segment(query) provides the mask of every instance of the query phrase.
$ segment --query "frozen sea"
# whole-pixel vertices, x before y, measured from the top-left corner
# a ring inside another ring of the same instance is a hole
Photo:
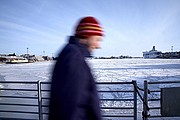
[[[151,81],[159,81],[176,80],[180,80],[180,59],[92,59],[87,61],[89,63],[91,67],[95,77],[98,82],[107,81],[128,81],[137,80],[137,82],[143,82],[144,80]],[[9,81],[13,80],[22,81],[35,81],[39,80],[44,81],[49,81],[51,77],[51,73],[54,65],[54,62],[50,61],[52,62],[41,62],[22,64],[0,64],[0,80],[3,81]]]
[[[91,68],[92,71],[97,82],[128,82],[133,80],[137,80],[138,86],[143,87],[143,84],[144,80],[151,81],[151,82],[156,81],[176,81],[180,80],[180,59],[88,59],[87,62]],[[46,81],[50,81],[51,75],[55,61],[51,61],[49,62],[41,62],[22,64],[0,64],[0,81],[39,81],[37,80]],[[138,108],[139,115],[140,113],[142,109],[142,108]],[[137,104],[141,104],[140,100]],[[1,84],[0,87],[4,87]],[[1,97],[0,100],[2,100]],[[167,118],[170,119],[172,118]]]

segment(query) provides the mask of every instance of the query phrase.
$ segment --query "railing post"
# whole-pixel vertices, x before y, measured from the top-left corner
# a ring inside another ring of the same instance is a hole
[[[135,85],[134,88],[134,120],[137,120],[137,95]],[[136,81],[132,81],[132,82],[136,84]]]
[[[43,120],[42,111],[42,100],[41,87],[41,81],[38,81],[37,87],[38,89],[38,104],[39,116],[39,120]]]
[[[143,120],[148,120],[148,107],[147,109],[148,105],[148,99],[147,101],[148,97],[148,85],[147,81],[144,81],[144,93],[143,100],[144,98],[143,110],[143,114],[142,112],[143,116]]]

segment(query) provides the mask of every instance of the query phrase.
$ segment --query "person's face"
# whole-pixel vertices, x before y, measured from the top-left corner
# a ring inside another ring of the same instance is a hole
[[[91,52],[96,49],[99,49],[100,47],[100,43],[102,40],[102,36],[92,36],[88,38],[87,42],[88,50]]]

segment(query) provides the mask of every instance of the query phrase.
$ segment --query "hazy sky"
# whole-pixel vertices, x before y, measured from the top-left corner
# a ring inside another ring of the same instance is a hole
[[[94,56],[118,56],[122,55],[137,56],[142,56],[142,52],[151,49],[154,44],[157,50],[164,52],[170,51],[172,45],[175,51],[180,51],[180,0],[0,0],[0,53],[8,54],[9,53],[24,54],[29,47],[29,54],[42,55],[44,50],[46,55],[56,55],[62,48],[67,41],[69,36],[74,34],[74,28],[79,18],[86,16],[95,16],[99,20],[103,27],[105,32],[105,36],[102,43],[102,49],[95,51]]]

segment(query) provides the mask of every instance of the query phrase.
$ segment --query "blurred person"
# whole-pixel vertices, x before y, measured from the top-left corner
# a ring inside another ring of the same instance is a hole
[[[103,31],[101,26],[97,20],[97,19],[91,16],[88,16],[81,19],[76,27],[74,36],[70,36],[69,42],[60,53],[59,55],[53,71],[51,89],[51,94],[49,112],[49,120],[101,120],[101,115],[98,96],[95,82],[90,69],[85,59],[91,56],[91,52],[96,49],[100,48],[100,43],[102,39],[103,35]]]

